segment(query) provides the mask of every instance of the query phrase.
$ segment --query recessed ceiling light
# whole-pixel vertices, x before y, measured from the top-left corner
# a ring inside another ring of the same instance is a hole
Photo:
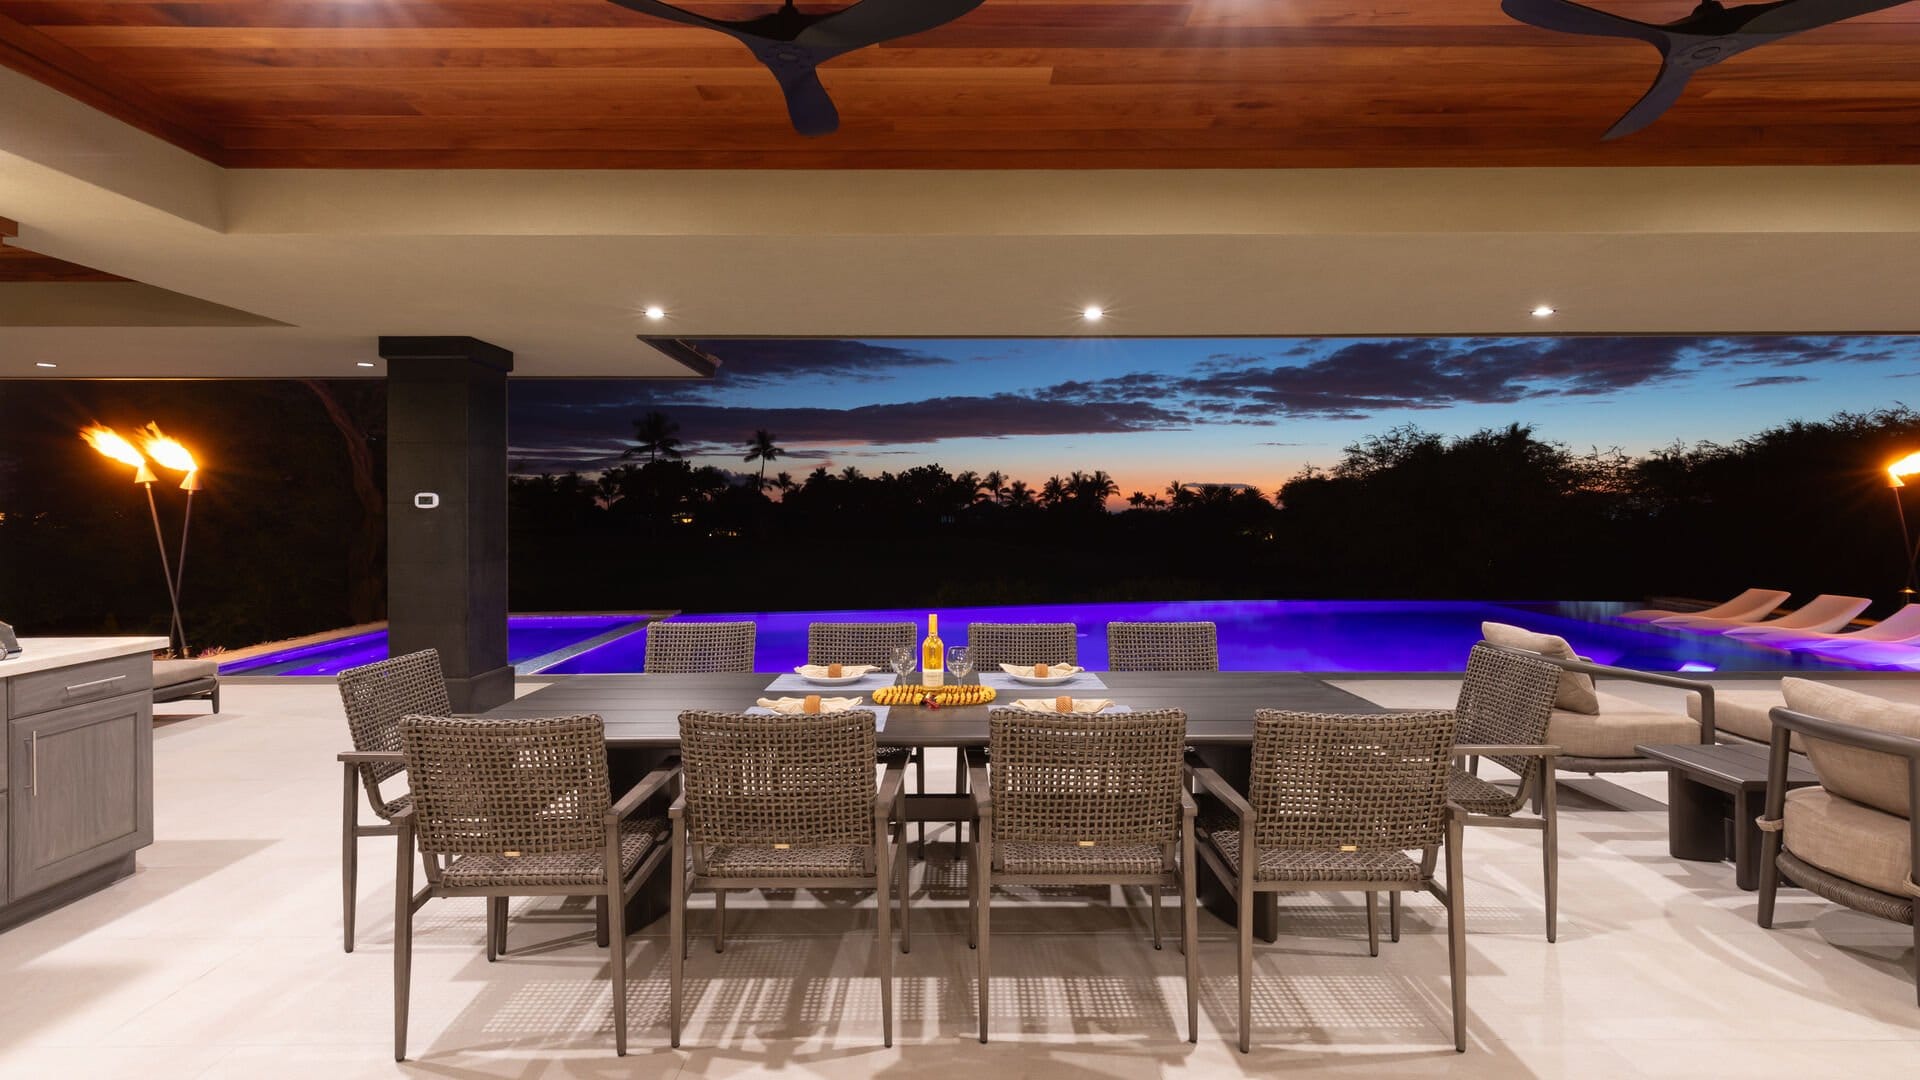
[[[663,319],[666,313],[663,308],[656,306],[649,306],[644,309],[644,314],[647,319],[656,321]]]
[[[1103,308],[1097,305],[1088,305],[1083,310],[1081,314],[1083,319],[1088,322],[1097,322],[1103,319],[1105,313]]]
[[[57,368],[57,363],[51,362],[42,361],[34,363],[36,367],[48,369]]]
[[[1556,309],[1550,306],[1544,305],[1540,305],[1533,308],[1530,313],[1533,317],[1540,318],[1545,318],[1550,317],[1556,314]]]
[[[357,366],[363,368],[371,368],[375,366],[373,362],[363,361],[357,362]]]

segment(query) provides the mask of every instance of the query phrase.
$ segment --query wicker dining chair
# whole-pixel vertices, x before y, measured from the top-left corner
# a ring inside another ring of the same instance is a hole
[[[756,626],[753,622],[702,622],[665,620],[650,622],[645,629],[644,672],[651,673],[753,672]]]
[[[1217,628],[1213,622],[1108,622],[1107,627],[1108,669],[1117,672],[1210,672],[1219,670]]]
[[[1557,893],[1558,875],[1556,761],[1559,748],[1546,741],[1561,675],[1560,669],[1534,653],[1481,643],[1472,648],[1455,711],[1457,723],[1453,766],[1448,773],[1448,800],[1466,812],[1465,826],[1533,829],[1541,832],[1546,936],[1550,943],[1557,939]],[[1516,774],[1518,783],[1511,788],[1479,778],[1476,767],[1483,757]],[[1399,894],[1389,897],[1392,940],[1399,941]],[[1515,816],[1531,800],[1534,815]],[[1471,763],[1467,769],[1459,764],[1463,757]]]
[[[410,988],[413,914],[430,898],[483,896],[488,901],[487,956],[494,960],[504,937],[506,897],[597,894],[603,897],[610,927],[613,1020],[617,1055],[627,1052],[625,906],[652,873],[665,864],[669,827],[659,816],[640,816],[641,807],[666,790],[679,771],[671,764],[653,771],[614,802],[610,798],[604,725],[597,715],[495,721],[409,714],[400,721],[400,737],[412,786],[413,804],[394,816],[401,840],[395,902],[395,1059],[405,1060]],[[425,865],[426,885],[415,894],[412,851],[416,844]]]
[[[917,653],[918,627],[915,622],[810,622],[808,628],[808,665],[872,665],[884,671],[890,670],[892,648],[904,647]],[[883,764],[898,760],[915,765],[916,790],[924,792],[926,788],[926,772],[924,754],[918,748],[899,746],[878,747],[876,759]],[[925,823],[918,825],[921,842],[925,840]]]
[[[967,627],[967,641],[976,671],[997,672],[1002,664],[1024,665],[1064,663],[1078,664],[1077,629],[1073,623],[1017,623],[973,622]]]
[[[1180,889],[1189,1041],[1197,1041],[1198,996],[1194,802],[1183,783],[1182,760],[1186,731],[1186,714],[1177,708],[1086,717],[997,708],[990,711],[990,758],[975,751],[968,758],[976,823],[970,863],[980,1042],[988,1042],[992,889],[999,885],[1134,885],[1150,889],[1153,947],[1161,948],[1161,895],[1167,886]]]
[[[1282,891],[1363,892],[1367,895],[1371,947],[1377,950],[1373,899],[1379,891],[1424,890],[1446,905],[1455,1045],[1463,1053],[1466,1045],[1464,913],[1460,848],[1464,813],[1446,802],[1456,723],[1453,712],[1427,711],[1363,715],[1316,714],[1263,709],[1256,712],[1250,791],[1244,798],[1211,769],[1191,761],[1187,772],[1202,792],[1225,803],[1234,819],[1207,827],[1200,855],[1238,902],[1240,1051],[1251,1050],[1252,934],[1256,894]],[[1448,867],[1444,886],[1433,876],[1442,843]],[[1405,852],[1421,851],[1418,863]]]
[[[686,903],[690,890],[715,892],[714,947],[725,951],[725,892],[736,889],[873,890],[877,906],[876,951],[885,1046],[893,1045],[890,883],[898,892],[902,952],[911,950],[907,860],[904,850],[904,764],[889,762],[880,783],[875,784],[875,715],[870,709],[809,715],[749,715],[692,710],[679,717],[683,791],[670,808],[673,871],[669,928],[671,1045],[680,1046],[684,971],[688,950]]]
[[[343,930],[345,952],[354,951],[357,898],[358,840],[365,837],[399,835],[393,819],[412,804],[406,792],[390,797],[381,791],[381,784],[405,771],[399,733],[399,719],[408,714],[443,715],[450,711],[449,697],[437,650],[428,649],[341,671],[336,678],[354,750],[337,755],[344,772],[342,834]],[[360,825],[358,805],[363,797],[381,825]]]

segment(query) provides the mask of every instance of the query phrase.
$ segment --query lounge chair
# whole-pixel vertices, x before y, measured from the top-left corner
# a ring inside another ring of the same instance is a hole
[[[1790,594],[1786,591],[1761,589],[1748,589],[1735,597],[1718,605],[1699,611],[1685,612],[1662,609],[1643,609],[1622,613],[1614,618],[1622,621],[1649,622],[1664,618],[1682,616],[1752,620],[1764,618],[1787,600]]]
[[[1654,620],[1655,626],[1715,633],[1725,633],[1741,627],[1764,627],[1783,630],[1827,632],[1837,630],[1865,610],[1871,603],[1870,599],[1834,594],[1821,594],[1800,608],[1780,618],[1761,622],[1756,619],[1729,619],[1698,616],[1676,616]]]
[[[1839,650],[1862,643],[1878,642],[1883,643],[1908,641],[1920,637],[1920,603],[1905,607],[1877,623],[1860,630],[1845,632],[1785,629],[1768,624],[1730,629],[1727,634],[1785,649]]]

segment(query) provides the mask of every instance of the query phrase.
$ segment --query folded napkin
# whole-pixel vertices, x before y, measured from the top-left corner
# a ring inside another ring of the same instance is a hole
[[[783,714],[804,714],[806,698],[790,697],[779,698],[760,698],[755,702],[759,707]],[[842,698],[838,697],[833,698],[821,697],[820,702],[820,712],[825,713],[839,712],[860,707],[863,699],[859,697]]]
[[[814,679],[831,678],[828,665],[815,665],[809,664],[794,668],[795,673],[805,678]],[[841,677],[854,677],[863,676],[878,669],[871,665],[842,665]]]
[[[1077,674],[1086,670],[1071,664],[1047,664],[1048,673],[1045,677],[1049,678]],[[1032,665],[1021,665],[1001,664],[1001,668],[1006,674],[1030,677],[1043,677],[1035,675],[1036,667]]]
[[[1109,699],[1070,699],[1072,714],[1093,715],[1114,707],[1115,703]],[[1045,699],[1018,699],[1013,702],[1014,707],[1025,711],[1045,713],[1059,713],[1058,699],[1049,698]]]

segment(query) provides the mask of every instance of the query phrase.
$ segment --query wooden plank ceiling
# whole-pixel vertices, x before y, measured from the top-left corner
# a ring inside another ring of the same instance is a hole
[[[1644,133],[1606,145],[1598,137],[1653,79],[1659,57],[1645,44],[1561,36],[1512,22],[1487,0],[993,0],[948,27],[830,61],[821,73],[844,118],[839,133],[812,139],[792,134],[772,78],[739,44],[714,33],[653,20],[601,0],[0,0],[0,61],[219,163],[235,167],[750,168],[1099,168],[1828,164],[1920,163],[1920,2],[1765,46],[1702,74],[1673,111]],[[1665,22],[1687,13],[1689,0],[1594,0],[1621,15]],[[771,3],[690,2],[715,17],[744,17],[770,10]]]

